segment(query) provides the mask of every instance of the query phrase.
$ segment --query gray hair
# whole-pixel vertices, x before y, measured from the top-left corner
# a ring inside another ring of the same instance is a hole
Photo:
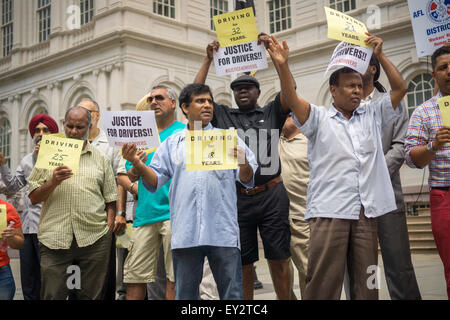
[[[86,97],[88,98],[83,98],[80,102],[80,103],[86,101],[92,102],[96,108],[97,110],[95,111],[100,111],[100,109],[98,103],[94,100],[90,98]]]
[[[177,97],[175,91],[170,87],[166,85],[162,84],[159,84],[155,86],[150,90],[159,89],[166,89],[168,97],[173,100],[177,101]]]
[[[88,128],[91,125],[92,121],[91,116],[91,112],[85,108],[84,108],[80,106],[73,106],[68,109],[65,114],[64,121],[65,123],[67,120],[68,114],[73,110],[77,109],[81,109],[85,111],[87,116],[87,122]]]

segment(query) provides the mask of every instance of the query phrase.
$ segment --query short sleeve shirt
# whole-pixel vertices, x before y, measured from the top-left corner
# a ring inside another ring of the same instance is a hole
[[[237,129],[239,137],[243,140],[254,154],[257,160],[258,168],[255,174],[255,186],[261,185],[280,175],[281,171],[281,166],[278,153],[278,143],[282,128],[288,115],[282,112],[281,105],[280,94],[278,94],[275,99],[262,108],[258,106],[253,110],[249,112],[243,112],[239,109],[231,108],[227,106],[214,103],[214,116],[211,122],[214,127],[224,129],[233,128]]]

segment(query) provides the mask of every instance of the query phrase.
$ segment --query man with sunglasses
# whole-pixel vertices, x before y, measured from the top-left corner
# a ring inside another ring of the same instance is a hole
[[[133,232],[131,238],[132,246],[124,264],[124,278],[123,282],[127,284],[127,300],[141,300],[145,299],[148,284],[158,281],[157,272],[158,259],[164,259],[166,279],[165,286],[165,300],[173,300],[175,296],[174,276],[171,251],[171,234],[170,223],[169,194],[170,181],[154,193],[150,193],[143,185],[143,181],[131,162],[127,161],[126,166],[131,181],[130,190],[137,190],[138,201],[133,226]],[[161,142],[177,132],[184,129],[185,125],[175,120],[176,96],[173,90],[167,86],[160,84],[153,88],[145,100],[137,105],[137,110],[153,110],[154,112]],[[151,162],[154,152],[148,154],[147,159],[143,160],[142,153],[141,158],[147,166]],[[161,245],[163,249],[163,256],[159,257]],[[161,283],[157,282],[158,288]]]
[[[128,180],[128,185],[131,183],[127,177],[125,166],[125,161],[122,157],[120,149],[111,147],[108,142],[106,134],[102,129],[98,128],[98,123],[100,119],[100,108],[96,101],[86,98],[77,105],[89,111],[91,115],[92,126],[90,130],[88,139],[91,145],[95,147],[103,153],[110,160],[116,180],[119,181],[118,177],[122,175],[122,179]],[[102,300],[115,300],[116,282],[116,253],[115,238],[113,235],[108,272],[104,284],[102,295]],[[113,233],[116,235],[120,235],[125,231],[127,216],[125,208],[126,208],[127,191],[124,186],[118,183],[118,189],[119,199],[117,202],[117,208]]]
[[[40,269],[40,251],[39,253],[37,234],[42,204],[40,203],[33,205],[28,197],[29,190],[26,190],[23,211],[21,215],[22,225],[24,236],[24,244],[20,251],[20,267],[21,283],[24,300],[40,300],[40,290],[41,286]],[[28,185],[28,179],[36,162],[39,150],[40,142],[43,135],[58,133],[58,126],[55,120],[49,116],[44,114],[37,114],[29,121],[29,132],[35,144],[35,150],[24,157],[17,168],[15,174],[12,174],[5,158],[0,151],[0,168],[1,178],[10,192],[16,192]]]

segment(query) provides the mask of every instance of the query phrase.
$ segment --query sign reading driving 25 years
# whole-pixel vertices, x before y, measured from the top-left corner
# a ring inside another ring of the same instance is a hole
[[[408,5],[411,19],[418,57],[430,55],[438,48],[445,44],[450,37],[450,18],[449,14],[450,10],[450,1],[446,0],[408,0]]]

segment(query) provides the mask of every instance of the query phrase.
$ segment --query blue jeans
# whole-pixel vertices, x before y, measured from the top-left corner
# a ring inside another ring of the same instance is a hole
[[[172,252],[175,281],[175,296],[176,300],[198,300],[199,296],[199,286],[202,280],[204,259],[207,257],[216,283],[219,294],[221,300],[243,300],[242,283],[242,267],[240,250],[238,248],[226,247],[203,246],[180,249],[173,249]]]
[[[7,265],[0,267],[0,300],[13,300],[15,293],[16,288],[13,276],[10,265],[8,263]]]

